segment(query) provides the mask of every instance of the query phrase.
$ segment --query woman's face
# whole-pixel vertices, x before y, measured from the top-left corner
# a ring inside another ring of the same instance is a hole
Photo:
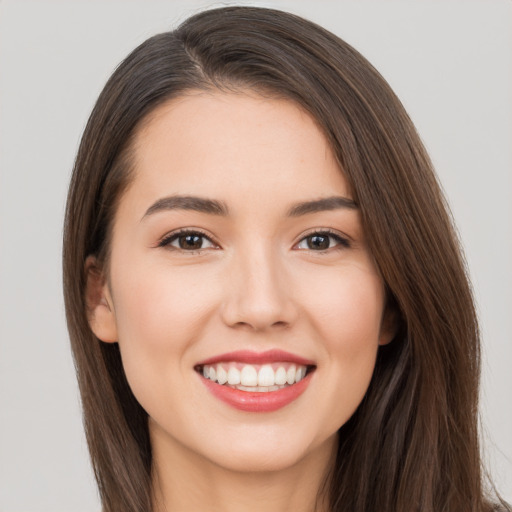
[[[349,419],[363,398],[372,377],[378,346],[389,341],[390,333],[383,329],[384,287],[366,245],[359,212],[352,200],[349,188],[325,138],[310,116],[290,101],[264,98],[251,93],[204,93],[194,92],[160,106],[140,128],[135,139],[134,180],[122,197],[114,221],[108,284],[95,286],[90,278],[89,297],[97,297],[90,324],[100,339],[119,342],[124,368],[134,395],[147,412],[155,457],[187,455],[201,462],[239,471],[278,470],[332,451],[338,429]]]

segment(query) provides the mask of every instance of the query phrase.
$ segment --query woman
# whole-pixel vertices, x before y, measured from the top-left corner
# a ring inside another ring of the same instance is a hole
[[[87,437],[105,511],[241,510],[476,511],[492,510],[483,488],[477,425],[479,357],[478,329],[470,289],[454,232],[431,165],[408,116],[388,85],[366,60],[343,41],[314,24],[280,11],[232,6],[197,14],[174,31],[153,37],[136,49],[116,70],[98,99],[81,142],[68,197],[64,245],[64,284],[68,321],[82,396]]]

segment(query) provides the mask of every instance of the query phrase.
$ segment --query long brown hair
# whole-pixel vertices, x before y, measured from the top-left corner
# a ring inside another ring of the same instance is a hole
[[[82,138],[70,184],[64,234],[64,289],[68,324],[80,386],[86,434],[105,512],[150,512],[152,456],[146,414],[132,394],[125,377],[117,345],[101,343],[89,329],[85,297],[85,259],[92,254],[108,266],[110,232],[117,205],[131,178],[131,141],[140,122],[160,104],[191,89],[249,89],[292,100],[310,112],[328,138],[361,211],[370,249],[386,285],[391,308],[399,326],[394,342],[380,348],[372,382],[358,410],[340,430],[336,463],[326,483],[332,510],[358,512],[483,512],[491,509],[484,499],[477,422],[478,383],[480,367],[479,336],[472,296],[457,238],[429,159],[406,112],[384,79],[360,54],[342,40],[313,23],[281,11],[249,7],[229,7],[202,12],[185,21],[178,29],[150,38],[131,53],[114,72],[97,101]]]

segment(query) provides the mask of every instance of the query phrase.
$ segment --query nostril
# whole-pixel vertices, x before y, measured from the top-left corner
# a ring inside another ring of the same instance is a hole
[[[291,325],[287,322],[283,321],[278,321],[271,325],[274,327],[288,328]]]

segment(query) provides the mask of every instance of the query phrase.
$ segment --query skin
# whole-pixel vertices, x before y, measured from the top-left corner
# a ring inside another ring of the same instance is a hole
[[[389,343],[393,333],[386,318],[384,286],[367,249],[358,208],[341,207],[289,217],[289,209],[297,203],[335,196],[351,199],[350,190],[325,138],[311,117],[289,100],[263,98],[244,90],[239,93],[193,92],[158,107],[141,125],[135,139],[135,178],[121,199],[114,223],[109,276],[102,275],[93,259],[89,259],[88,295],[91,327],[100,340],[119,343],[126,375],[136,397],[148,413],[154,459],[154,489],[156,510],[311,511],[337,444],[337,430],[348,420],[362,400],[371,379],[379,344]],[[212,396],[193,367],[199,362],[222,353],[245,349],[259,352],[277,348],[314,361],[316,367],[306,391],[292,403],[274,412],[257,413],[238,410]],[[218,200],[230,210],[225,216],[185,209],[163,209],[146,213],[158,200],[178,194]],[[160,244],[170,234],[185,227],[205,233],[201,250],[182,249],[177,238],[167,245]],[[312,233],[332,231],[324,251],[308,245]],[[320,494],[320,510],[325,505]]]

